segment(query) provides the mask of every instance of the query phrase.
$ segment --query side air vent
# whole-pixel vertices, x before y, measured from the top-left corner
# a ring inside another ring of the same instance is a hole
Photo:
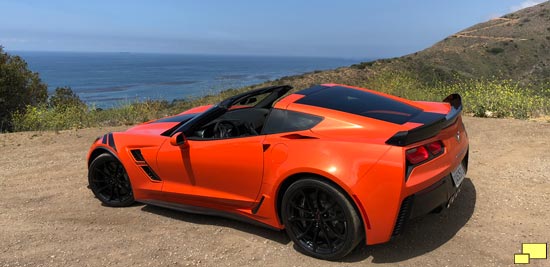
[[[161,181],[160,177],[148,166],[141,166],[141,167],[144,171],[150,178],[151,179],[157,181]]]
[[[408,197],[403,200],[399,213],[397,217],[396,223],[393,231],[392,236],[397,236],[401,234],[407,223],[409,219],[412,208],[413,201],[414,199],[414,195]]]
[[[141,155],[141,151],[138,149],[133,149],[135,150],[131,150],[131,153],[135,160],[136,161],[145,161],[142,154]]]

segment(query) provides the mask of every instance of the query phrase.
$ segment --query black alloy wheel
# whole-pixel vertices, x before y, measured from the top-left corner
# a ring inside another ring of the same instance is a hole
[[[291,185],[283,196],[282,207],[282,217],[287,233],[294,243],[299,251],[307,255],[326,260],[337,260],[350,253],[364,237],[362,225],[360,218],[353,206],[343,192],[329,183],[315,178],[300,179]]]
[[[93,160],[89,167],[88,174],[88,179],[90,188],[94,194],[101,202],[107,206],[116,207],[121,207],[128,206],[134,203],[134,199],[131,185],[127,174],[122,164],[112,155],[108,153],[104,153]]]

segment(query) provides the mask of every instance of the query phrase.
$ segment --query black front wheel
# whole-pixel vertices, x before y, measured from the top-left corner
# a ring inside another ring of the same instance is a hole
[[[131,184],[123,165],[112,155],[108,153],[104,153],[93,160],[89,167],[88,174],[88,179],[90,188],[94,194],[101,202],[107,206],[116,207],[121,207],[128,206],[134,203],[134,199]]]
[[[288,188],[283,197],[282,204],[282,218],[288,235],[293,241],[300,252],[313,257],[326,260],[337,260],[350,253],[364,237],[361,220],[353,206],[343,192],[329,183],[315,178],[307,178],[296,181]]]

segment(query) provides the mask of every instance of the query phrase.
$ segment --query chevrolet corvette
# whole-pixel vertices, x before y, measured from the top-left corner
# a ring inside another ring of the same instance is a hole
[[[105,206],[124,207],[137,202],[194,213],[230,217],[285,231],[301,253],[321,259],[336,260],[348,255],[359,243],[370,245],[386,242],[403,232],[409,219],[451,206],[459,192],[468,167],[469,140],[461,117],[462,101],[459,94],[451,94],[441,102],[413,101],[367,89],[337,84],[322,84],[291,93],[291,86],[272,86],[239,94],[214,105],[193,108],[177,115],[143,123],[125,131],[106,134],[95,140],[87,156],[89,189]]]

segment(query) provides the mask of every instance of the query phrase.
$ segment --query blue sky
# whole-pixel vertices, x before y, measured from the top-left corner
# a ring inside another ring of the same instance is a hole
[[[450,0],[398,1],[394,0],[374,1],[342,0],[285,0],[269,1],[221,0],[183,1],[169,0],[147,1],[133,0],[105,1],[101,0],[87,1],[52,0],[45,1],[19,0],[0,0],[0,44],[8,51],[84,51],[212,54],[316,56],[358,58],[374,58],[398,56],[426,48],[449,35],[472,25],[543,1],[537,0]]]

